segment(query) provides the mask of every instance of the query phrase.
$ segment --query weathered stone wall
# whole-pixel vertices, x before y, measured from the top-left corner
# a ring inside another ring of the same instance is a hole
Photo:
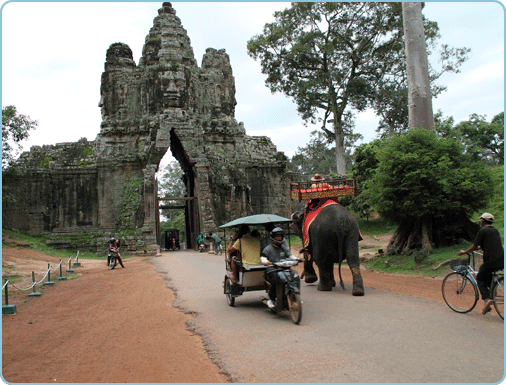
[[[132,250],[152,252],[156,249],[157,215],[156,210],[157,188],[155,177],[159,162],[168,150],[179,161],[185,174],[189,196],[194,197],[198,205],[189,207],[188,221],[193,221],[189,241],[196,239],[196,230],[216,231],[221,224],[241,216],[265,212],[288,216],[291,211],[287,177],[285,173],[286,157],[276,149],[268,137],[247,137],[244,125],[235,120],[235,82],[229,58],[225,51],[208,48],[199,67],[195,59],[189,38],[170,3],[163,3],[149,33],[146,37],[139,65],[134,62],[131,49],[125,44],[113,43],[108,50],[101,80],[99,108],[103,111],[100,132],[94,142],[81,141],[77,144],[66,144],[33,149],[23,155],[17,165],[25,174],[17,178],[16,183],[32,195],[30,201],[19,201],[11,208],[4,209],[4,225],[24,231],[72,234],[83,231],[113,235],[128,234],[127,247]]]

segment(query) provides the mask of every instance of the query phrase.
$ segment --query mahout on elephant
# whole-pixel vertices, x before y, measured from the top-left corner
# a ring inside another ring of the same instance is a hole
[[[352,294],[357,297],[365,294],[362,277],[360,272],[359,249],[358,243],[361,238],[358,222],[348,209],[332,199],[313,199],[307,204],[305,209],[292,214],[292,229],[303,239],[305,260],[303,277],[306,283],[312,283],[317,281],[318,277],[314,268],[313,262],[318,266],[319,274],[318,291],[331,291],[336,284],[334,276],[334,264],[339,262],[340,285],[345,288],[341,277],[341,262],[346,259],[353,276],[353,287]]]

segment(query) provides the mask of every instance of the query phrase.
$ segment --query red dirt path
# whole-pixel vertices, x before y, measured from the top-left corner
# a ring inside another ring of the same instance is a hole
[[[166,383],[189,382],[202,383],[227,382],[229,378],[211,361],[206,352],[201,337],[186,329],[185,321],[192,315],[183,314],[173,307],[174,293],[167,289],[163,280],[146,258],[135,257],[125,260],[125,267],[109,271],[104,261],[80,260],[83,266],[75,269],[79,277],[37,289],[43,296],[35,298],[26,297],[29,292],[11,291],[8,304],[16,304],[17,314],[3,316],[2,329],[3,379],[9,382],[29,382],[46,383],[51,382],[78,383],[115,382]],[[440,290],[441,279],[393,275],[363,271],[365,286],[407,294],[417,297],[442,302]],[[33,271],[35,265],[41,271],[46,271],[48,262],[57,267],[59,260],[29,249],[17,248],[3,248],[2,257],[4,267],[9,266],[9,274],[17,273],[26,277],[17,282],[18,287],[28,287],[31,281],[26,265]],[[52,273],[52,281],[59,275]]]

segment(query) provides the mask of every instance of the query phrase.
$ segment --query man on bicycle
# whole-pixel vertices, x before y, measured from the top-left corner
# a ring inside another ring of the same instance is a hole
[[[485,314],[491,310],[491,306],[494,302],[490,298],[490,294],[489,287],[493,278],[493,272],[504,269],[504,250],[498,230],[491,226],[494,220],[494,216],[489,213],[483,213],[480,217],[480,221],[481,227],[472,246],[468,249],[459,251],[459,255],[466,254],[471,252],[481,247],[483,251],[483,263],[480,267],[476,278],[478,285],[484,304],[482,314]]]

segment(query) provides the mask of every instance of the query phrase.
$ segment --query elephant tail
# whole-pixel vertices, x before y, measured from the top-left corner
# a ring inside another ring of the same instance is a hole
[[[345,290],[344,282],[343,282],[341,274],[341,268],[342,260],[340,260],[339,265],[339,270],[338,270],[339,272],[340,284],[343,290]]]

